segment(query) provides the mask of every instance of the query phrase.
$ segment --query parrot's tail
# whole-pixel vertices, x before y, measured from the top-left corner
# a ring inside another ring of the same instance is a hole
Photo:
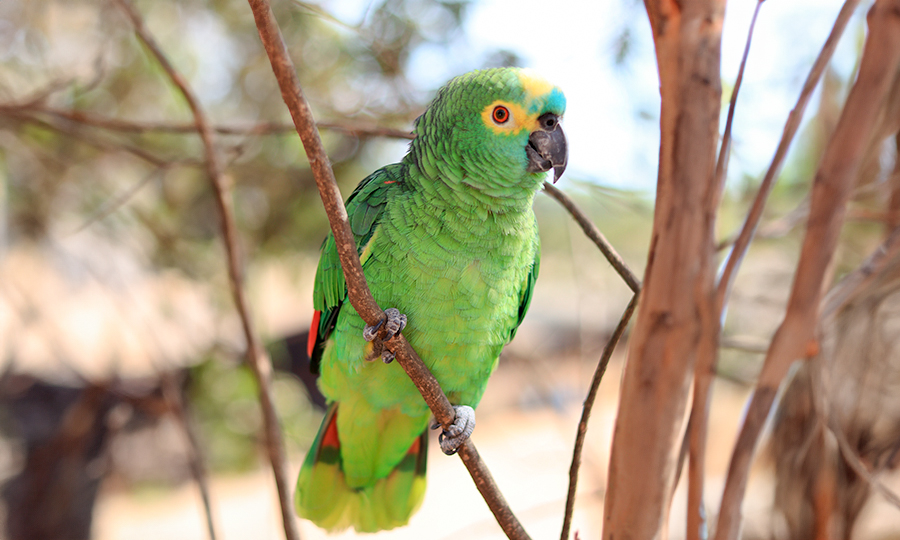
[[[337,403],[331,403],[314,442],[303,464],[298,478],[295,496],[295,507],[299,516],[312,521],[330,532],[337,532],[352,526],[359,532],[375,532],[406,525],[423,500],[426,482],[427,431],[417,437],[403,458],[386,477],[379,479],[371,486],[356,488],[347,485],[343,469],[337,426]]]

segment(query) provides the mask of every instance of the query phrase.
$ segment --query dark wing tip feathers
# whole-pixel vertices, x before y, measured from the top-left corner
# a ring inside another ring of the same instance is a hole
[[[329,236],[323,244],[316,280],[316,289],[331,291],[318,297],[322,305],[316,305],[317,313],[314,317],[308,344],[309,355],[311,360],[310,369],[312,373],[319,374],[321,358],[328,340],[336,324],[338,315],[347,295],[346,285],[334,242]],[[348,198],[346,203],[349,220],[359,254],[371,238],[384,211],[391,192],[402,187],[406,169],[406,164],[395,164],[380,169],[360,182]]]

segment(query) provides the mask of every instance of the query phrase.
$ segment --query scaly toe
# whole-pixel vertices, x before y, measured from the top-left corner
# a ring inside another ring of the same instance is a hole
[[[475,427],[475,417],[474,408],[467,406],[453,406],[456,414],[453,424],[443,431],[439,436],[439,443],[443,452],[447,455],[452,455],[456,453],[461,445],[470,437]]]
[[[385,310],[386,322],[385,330],[388,335],[387,340],[391,339],[400,333],[405,327],[407,323],[407,316],[395,308],[389,308]]]
[[[373,326],[365,325],[363,332],[363,336],[366,341],[371,342],[375,340],[381,327],[385,323],[385,319],[382,319],[377,325]]]

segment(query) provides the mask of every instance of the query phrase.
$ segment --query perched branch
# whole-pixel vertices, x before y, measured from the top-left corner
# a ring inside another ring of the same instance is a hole
[[[306,151],[335,239],[348,290],[348,299],[364,321],[373,326],[384,320],[384,313],[374,300],[366,284],[343,202],[308,105],[304,97],[294,68],[279,28],[267,0],[249,0],[260,36],[267,53],[284,99]],[[401,334],[385,343],[420,391],[438,422],[447,428],[455,418],[455,412],[435,379]],[[469,471],[476,485],[505,533],[512,539],[525,539],[529,537],[511,511],[477,452],[470,439],[457,451]]]
[[[812,356],[817,350],[814,333],[825,275],[831,262],[845,213],[845,207],[888,89],[900,63],[900,0],[877,0],[868,15],[869,33],[863,51],[858,77],[851,90],[845,106],[816,173],[811,196],[809,221],[785,317],[771,343],[731,459],[717,525],[716,540],[735,540],[739,535],[741,506],[746,486],[752,455],[780,383],[795,359]]]
[[[637,294],[640,289],[640,281],[595,225],[577,206],[566,194],[548,182],[544,182],[544,190],[555,199],[571,214],[574,219],[582,228],[586,236],[594,242],[606,258],[632,291]]]
[[[569,485],[566,502],[563,525],[560,537],[561,540],[568,540],[570,531],[581,459],[589,419],[598,391],[600,383],[604,375],[613,352],[618,342],[624,333],[637,304],[639,294],[637,291],[627,306],[618,324],[603,350],[592,380],[588,393],[585,399],[581,418],[578,425],[577,431],[569,473]]]
[[[255,330],[243,289],[242,263],[240,259],[236,226],[228,190],[216,150],[214,136],[202,107],[183,77],[174,67],[162,51],[144,24],[142,17],[127,0],[115,0],[130,19],[140,40],[156,59],[187,102],[191,110],[204,147],[207,173],[215,193],[227,255],[228,269],[233,298],[240,317],[247,346],[247,360],[259,386],[259,395],[266,439],[266,444],[275,479],[285,533],[288,540],[299,540],[299,535],[291,501],[284,446],[276,412],[273,404],[270,383],[272,369],[270,361]]]

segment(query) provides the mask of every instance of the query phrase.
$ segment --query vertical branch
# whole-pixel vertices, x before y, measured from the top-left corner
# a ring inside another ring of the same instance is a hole
[[[889,180],[890,196],[887,211],[887,221],[886,226],[888,235],[895,229],[900,226],[900,131],[894,136],[895,146],[895,161],[893,170]]]
[[[721,329],[721,309],[716,309],[704,319],[694,375],[694,389],[688,426],[686,433],[687,446],[682,443],[682,452],[685,448],[689,451],[688,472],[688,494],[686,524],[686,540],[700,540],[706,537],[706,525],[704,501],[704,488],[707,438],[710,400]],[[727,118],[716,166],[714,183],[720,195],[724,188],[727,166],[729,161],[733,122],[737,101],[746,67],[755,26],[763,0],[759,0],[754,11],[748,31],[746,43],[735,84],[730,100]],[[683,461],[683,453],[680,453],[676,484]]]
[[[313,116],[304,97],[294,68],[268,0],[248,0],[263,44],[265,48],[285,102],[306,151],[335,239],[348,290],[348,300],[367,324],[375,327],[385,316],[369,291],[361,266],[345,208],[317,130]],[[446,427],[452,424],[456,414],[435,378],[401,334],[385,343],[422,395],[438,422]],[[530,538],[509,507],[471,440],[467,440],[457,452],[499,524],[509,538],[526,540]]]
[[[611,453],[603,536],[606,540],[629,538],[657,538],[664,537],[678,444],[702,327],[713,315],[714,217],[720,190],[714,177],[721,89],[719,67],[724,0],[644,0],[654,36],[660,79],[661,103],[661,141],[656,203],[651,245],[638,314],[630,344]]]
[[[227,256],[227,263],[232,295],[241,320],[243,332],[247,345],[247,361],[259,385],[259,398],[262,411],[267,450],[274,474],[285,534],[289,540],[299,540],[299,533],[292,508],[283,440],[272,399],[270,383],[272,369],[270,359],[261,344],[252,320],[243,288],[242,264],[238,246],[238,236],[229,194],[229,188],[222,173],[222,167],[216,150],[214,134],[199,102],[182,75],[174,68],[144,24],[140,15],[127,0],[115,0],[131,21],[139,38],[160,64],[174,85],[178,88],[191,110],[204,147],[207,174],[214,189]]]
[[[785,317],[771,343],[731,459],[717,525],[716,540],[733,540],[738,537],[742,502],[752,457],[759,436],[780,383],[794,359],[812,356],[817,349],[814,334],[826,272],[832,261],[833,254],[844,218],[846,206],[864,154],[889,87],[900,63],[900,0],[877,0],[868,15],[869,34],[864,47],[858,77],[851,90],[841,116],[816,173],[811,195],[810,216]]]

